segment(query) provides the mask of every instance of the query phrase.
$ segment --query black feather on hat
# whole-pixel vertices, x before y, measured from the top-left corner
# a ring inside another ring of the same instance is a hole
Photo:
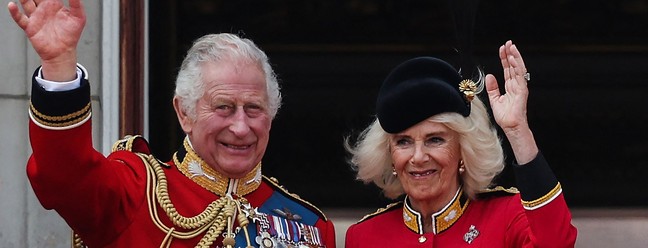
[[[376,106],[378,119],[383,129],[389,133],[398,133],[434,115],[447,112],[455,112],[467,117],[470,113],[470,102],[459,88],[462,78],[455,68],[443,60],[432,57],[418,57],[404,62],[393,69],[384,81],[379,91]]]

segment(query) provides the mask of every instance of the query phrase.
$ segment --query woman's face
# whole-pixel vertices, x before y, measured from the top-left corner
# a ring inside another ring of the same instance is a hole
[[[442,124],[425,120],[400,133],[390,136],[390,146],[392,159],[397,176],[412,202],[432,202],[442,206],[452,199],[459,186],[458,169],[461,158],[459,140],[459,134]]]

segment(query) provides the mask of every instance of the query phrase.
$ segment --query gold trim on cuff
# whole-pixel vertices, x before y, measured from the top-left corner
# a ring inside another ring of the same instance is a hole
[[[557,195],[561,193],[561,183],[560,185],[559,181],[553,189],[543,196],[535,200],[529,201],[522,200],[522,203],[525,208],[530,209],[534,209],[547,203],[553,200]]]
[[[62,127],[71,126],[80,122],[86,119],[90,114],[91,107],[91,103],[89,103],[84,107],[82,109],[66,115],[60,116],[52,116],[46,115],[38,111],[34,105],[30,101],[30,111],[34,117],[34,120],[43,125],[53,127]]]

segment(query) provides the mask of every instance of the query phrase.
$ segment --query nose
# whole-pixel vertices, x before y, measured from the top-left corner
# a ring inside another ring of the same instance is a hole
[[[420,164],[429,161],[429,157],[427,153],[427,149],[425,147],[422,143],[418,143],[415,145],[414,152],[410,160],[410,163],[415,164]]]
[[[239,137],[243,137],[248,134],[250,130],[251,130],[248,121],[249,123],[249,118],[245,113],[243,107],[238,107],[235,112],[231,117],[231,122],[229,126],[229,130],[236,136]]]

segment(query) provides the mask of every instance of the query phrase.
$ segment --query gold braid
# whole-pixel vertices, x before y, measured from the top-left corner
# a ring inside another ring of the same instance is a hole
[[[245,227],[249,224],[249,220],[247,218],[245,214],[238,214],[237,217],[237,221],[238,219],[239,226]],[[245,234],[247,244],[247,248],[254,248],[251,244],[250,238],[249,235],[247,228],[243,228],[243,230]],[[237,201],[236,204],[237,210],[238,208],[239,213],[242,213],[241,207],[241,203],[246,204],[248,203],[246,199],[242,198],[241,201]]]
[[[209,247],[220,235],[227,225],[228,229],[227,238],[232,238],[227,241],[228,245],[234,246],[234,235],[231,231],[233,219],[237,217],[240,227],[245,230],[245,236],[249,247],[251,246],[249,235],[246,228],[249,223],[246,219],[240,212],[240,203],[248,204],[247,200],[241,197],[235,200],[230,196],[221,197],[211,203],[199,214],[193,217],[185,217],[179,214],[171,201],[168,192],[168,183],[160,162],[151,155],[142,154],[138,153],[138,156],[149,166],[145,166],[147,170],[147,182],[146,193],[150,216],[154,224],[162,231],[167,234],[160,247],[169,247],[173,238],[186,239],[191,239],[203,233],[206,233],[195,247]],[[155,204],[155,199],[175,226],[191,231],[185,232],[176,231],[174,227],[166,227],[159,218]]]
[[[73,231],[72,236],[72,248],[87,248],[87,247],[79,236],[78,234]]]

